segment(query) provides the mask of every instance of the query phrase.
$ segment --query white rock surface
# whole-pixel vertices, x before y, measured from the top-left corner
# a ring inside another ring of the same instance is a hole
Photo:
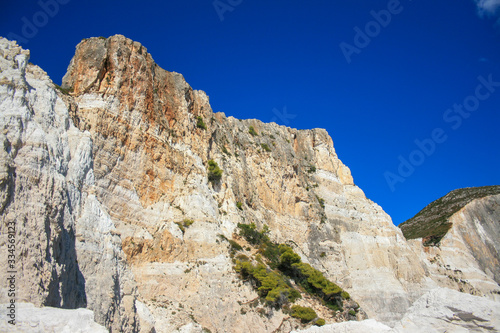
[[[366,332],[375,333],[438,333],[451,332],[455,333],[480,332],[500,332],[500,303],[486,298],[471,295],[445,288],[438,288],[426,293],[413,304],[401,320],[392,328],[372,319],[358,322],[347,322],[336,324],[326,325],[322,327],[315,327],[295,332],[314,333],[344,333],[357,332],[362,333]]]
[[[29,302],[39,306],[74,308],[87,307],[95,311],[96,320],[118,331],[131,331],[137,327],[134,303],[135,283],[130,271],[124,265],[120,239],[116,234],[111,219],[92,193],[95,182],[92,138],[88,131],[81,131],[73,125],[68,106],[46,73],[38,67],[28,63],[29,52],[21,49],[16,43],[0,37],[0,250],[0,261],[4,266],[7,261],[7,223],[16,223],[16,298],[18,302]],[[6,283],[1,283],[0,288],[0,302],[8,302]],[[2,269],[0,277],[2,281],[6,281],[7,271]]]
[[[47,332],[62,333],[106,333],[109,331],[94,321],[94,313],[89,310],[80,308],[71,310],[49,307],[45,307],[39,308],[30,303],[16,303],[16,316],[15,325],[10,324],[4,320],[6,315],[5,310],[7,304],[0,304],[1,313],[0,328],[0,332],[18,332],[41,333]]]
[[[484,297],[474,296],[445,288],[440,288],[427,293],[414,303],[400,322],[395,327],[395,332],[427,332],[431,333],[438,332],[500,332],[500,303],[488,299]]]
[[[448,221],[453,224],[451,228],[441,241],[439,247],[423,247],[421,238],[409,241],[415,252],[419,254],[422,261],[426,266],[430,276],[438,285],[465,291],[478,296],[486,296],[493,300],[500,301],[500,199],[500,195],[492,195],[473,200],[451,216]]]
[[[326,325],[321,327],[313,326],[307,329],[298,331],[294,331],[291,333],[393,333],[394,331],[390,327],[379,322],[373,319],[368,319],[361,321],[352,321],[335,324]]]

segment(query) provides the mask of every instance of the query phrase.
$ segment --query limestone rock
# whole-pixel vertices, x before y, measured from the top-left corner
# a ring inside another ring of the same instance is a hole
[[[331,137],[322,129],[300,131],[255,120],[237,120],[220,113],[213,114],[205,94],[191,89],[181,75],[158,68],[143,46],[122,36],[114,36],[108,39],[90,38],[79,44],[63,81],[63,87],[73,89],[73,101],[78,107],[76,122],[81,130],[89,130],[93,139],[96,197],[108,211],[122,239],[122,245],[137,281],[142,300],[154,316],[160,303],[174,312],[176,303],[194,308],[187,312],[211,330],[224,326],[224,321],[243,322],[240,328],[258,322],[250,313],[242,317],[238,303],[245,303],[255,296],[246,286],[226,288],[239,280],[233,271],[227,248],[216,242],[218,233],[231,238],[237,223],[254,222],[259,226],[269,225],[274,241],[285,243],[289,241],[303,258],[349,291],[369,315],[389,322],[400,318],[427,283],[424,269],[398,229],[380,207],[367,199],[362,191],[354,185],[349,170],[337,157]],[[221,182],[213,185],[207,181],[206,164],[209,159],[215,159],[224,171]],[[277,313],[272,320],[262,326],[254,326],[256,330],[274,330],[285,318]],[[174,224],[187,218],[196,222],[182,234]],[[214,296],[221,301],[222,311],[213,314]],[[216,280],[221,289],[216,297],[210,290]],[[205,120],[206,130],[196,127],[198,116]],[[199,262],[207,263],[207,275]],[[248,133],[251,125],[258,135]],[[382,307],[390,309],[382,313],[376,310]],[[236,206],[237,202],[243,203],[241,211]]]
[[[16,306],[16,325],[11,325],[4,321],[0,321],[0,331],[5,332],[50,332],[73,333],[105,333],[109,332],[105,328],[94,321],[94,315],[92,311],[85,309],[76,309],[72,310],[49,307],[36,308],[32,303],[18,303]],[[1,304],[2,314],[2,318],[5,318],[5,309],[8,304]]]
[[[320,327],[316,327],[314,326],[304,330],[296,331],[291,332],[293,333],[364,333],[368,332],[373,333],[390,333],[394,332],[390,327],[379,322],[373,319],[368,319],[366,320],[357,322],[353,321],[346,322],[335,324],[327,325]]]
[[[412,304],[427,291],[444,283],[433,277],[423,250],[408,242],[381,207],[368,199],[354,183],[348,167],[337,157],[331,136],[323,129],[299,130],[251,119],[241,120],[212,112],[207,94],[191,88],[180,74],[166,71],[156,65],[144,46],[117,34],[109,38],[84,39],[78,46],[59,90],[41,69],[27,63],[28,53],[12,42],[0,38],[0,120],[2,145],[0,149],[0,260],[5,263],[7,223],[15,220],[19,278],[19,300],[41,305],[69,308],[86,307],[94,312],[96,321],[112,332],[287,332],[305,327],[286,313],[257,304],[258,295],[251,285],[242,281],[234,270],[227,239],[237,238],[237,223],[254,223],[260,228],[267,224],[273,241],[290,245],[302,258],[348,292],[369,317],[391,325],[397,324]],[[223,171],[220,181],[210,182],[207,177],[208,161],[214,159]],[[322,315],[329,324],[348,319],[326,310]],[[317,307],[319,302],[311,298],[299,300],[302,305]],[[0,301],[7,302],[4,284]],[[205,126],[198,126],[200,117]]]
[[[492,301],[483,297],[479,297],[466,294],[446,288],[439,288],[426,293],[413,304],[403,318],[392,328],[372,319],[358,322],[347,322],[306,329],[296,332],[318,333],[369,332],[416,333],[459,332],[500,332],[500,303]]]
[[[486,296],[494,300],[500,301],[500,244],[498,240],[500,236],[500,194],[484,196],[470,200],[447,219],[451,229],[440,239],[439,246],[424,246],[424,242],[421,238],[409,241],[416,253],[420,253],[421,259],[426,265],[432,279],[441,286],[463,291],[475,295]]]
[[[117,331],[131,331],[137,328],[134,304],[135,282],[129,270],[124,265],[121,241],[114,233],[113,223],[94,195],[88,194],[93,192],[95,179],[94,174],[93,142],[89,132],[80,131],[74,126],[65,99],[45,73],[38,67],[28,63],[29,54],[14,43],[2,38],[0,42],[1,57],[0,90],[0,120],[2,144],[0,148],[0,210],[1,216],[0,259],[7,264],[7,240],[8,226],[15,225],[16,254],[16,300],[43,306],[70,308],[87,307],[95,311],[97,321]],[[0,302],[7,302],[6,284],[1,284]],[[7,271],[3,270],[0,274],[2,281],[6,280]]]
[[[500,303],[492,301],[483,297],[474,296],[445,288],[441,288],[428,292],[412,305],[408,312],[398,324],[393,328],[397,332],[500,332]]]

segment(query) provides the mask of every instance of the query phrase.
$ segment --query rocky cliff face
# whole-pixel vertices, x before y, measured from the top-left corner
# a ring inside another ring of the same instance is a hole
[[[166,71],[158,67],[142,45],[118,35],[108,38],[90,38],[79,43],[61,88],[57,88],[42,70],[28,63],[28,54],[12,42],[1,38],[0,109],[3,145],[0,168],[1,248],[6,246],[6,222],[16,220],[20,278],[19,299],[36,304],[70,308],[85,307],[94,311],[96,321],[114,332],[200,332],[204,328],[217,332],[288,332],[302,325],[281,310],[272,311],[253,302],[259,295],[234,272],[229,239],[236,237],[238,223],[268,226],[272,241],[289,244],[301,257],[351,294],[369,316],[389,324],[396,323],[416,299],[439,283],[430,277],[428,265],[417,248],[411,246],[381,207],[369,200],[353,182],[349,169],[339,160],[330,137],[323,129],[299,130],[253,120],[238,120],[212,111],[205,93],[193,90],[180,74]],[[300,304],[314,307],[329,324],[343,319],[330,311],[324,311],[315,299],[301,299]],[[220,181],[210,182],[207,176],[208,160],[214,160],[223,171]],[[2,291],[0,302],[4,302],[6,293]]]
[[[453,224],[450,217],[474,200],[493,195],[500,194],[500,186],[486,186],[482,187],[468,188],[459,189],[452,191],[443,197],[432,202],[412,218],[404,222],[399,226],[407,239],[423,238],[424,245],[429,246],[438,245],[440,241],[446,234]]]
[[[0,257],[3,263],[7,263],[8,226],[15,225],[17,286],[16,299],[42,306],[69,308],[88,307],[95,311],[97,321],[113,330],[131,331],[137,327],[134,303],[135,282],[125,262],[120,239],[109,215],[92,192],[95,186],[93,143],[90,133],[81,131],[73,125],[68,106],[46,74],[38,67],[28,63],[29,53],[13,43],[1,38],[0,43],[1,56],[0,105],[1,128],[0,173],[1,252]],[[8,302],[6,285],[2,283],[1,300]],[[8,275],[7,270],[2,270],[0,276],[4,282]]]
[[[416,252],[420,253],[422,260],[426,265],[431,274],[430,275],[439,285],[467,292],[475,295],[486,296],[495,300],[500,300],[500,245],[498,241],[500,237],[500,194],[493,194],[499,192],[500,186],[485,188],[466,189],[455,191],[440,199],[443,207],[439,212],[454,211],[445,221],[449,226],[449,230],[440,240],[437,246],[426,246],[426,238],[419,238],[410,241]],[[453,199],[453,210],[446,204],[451,196]],[[429,218],[424,221],[435,220],[435,215],[429,214]],[[407,229],[418,228],[417,224]],[[458,192],[461,196],[455,196]],[[457,205],[457,201],[463,204]]]

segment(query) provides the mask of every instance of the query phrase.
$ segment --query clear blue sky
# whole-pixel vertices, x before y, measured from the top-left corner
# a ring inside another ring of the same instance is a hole
[[[207,91],[214,110],[239,118],[256,118],[266,122],[272,121],[301,129],[326,128],[332,137],[339,157],[351,168],[355,183],[363,189],[368,197],[381,205],[398,224],[411,217],[430,202],[457,188],[500,184],[500,86],[500,41],[499,0],[486,0],[480,10],[474,0],[431,0],[371,1],[223,0],[214,0],[122,1],[94,1],[60,0],[59,8],[45,6],[50,15],[46,14],[38,1],[3,0],[0,5],[0,36],[16,34],[25,40],[19,44],[31,50],[31,61],[45,69],[56,83],[60,83],[77,44],[83,38],[121,34],[142,43],[162,68],[182,73],[193,88]],[[398,171],[400,156],[416,166]],[[370,11],[388,10],[378,18],[382,23],[377,23]],[[454,104],[464,105],[472,112],[453,110]],[[357,36],[356,27],[373,37]],[[420,149],[414,140],[428,143]],[[480,83],[479,76],[494,83]],[[42,0],[41,4],[49,4],[56,0]],[[340,45],[349,55],[349,64]],[[436,142],[433,150],[428,140]]]

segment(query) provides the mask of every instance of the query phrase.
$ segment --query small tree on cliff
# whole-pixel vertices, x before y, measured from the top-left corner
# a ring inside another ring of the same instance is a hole
[[[219,168],[218,164],[213,160],[212,159],[208,161],[208,177],[209,181],[214,182],[219,182],[222,176],[223,170]]]

